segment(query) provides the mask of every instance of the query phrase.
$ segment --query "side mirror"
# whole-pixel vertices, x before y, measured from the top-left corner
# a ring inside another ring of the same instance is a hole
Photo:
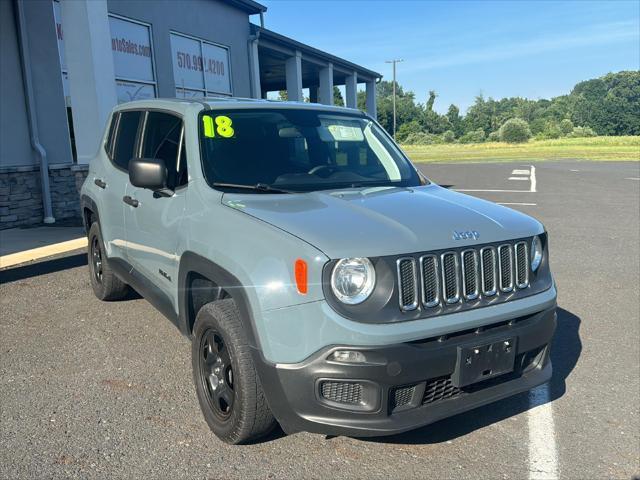
[[[129,162],[128,168],[129,172],[129,179],[131,184],[136,187],[148,189],[155,191],[166,191],[167,187],[167,169],[163,159],[132,158]]]

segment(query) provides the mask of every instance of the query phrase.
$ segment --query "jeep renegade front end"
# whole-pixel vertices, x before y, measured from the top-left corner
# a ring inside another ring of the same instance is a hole
[[[121,104],[113,112],[81,193],[89,246],[91,283],[97,296],[103,300],[122,298],[132,286],[192,340],[192,362],[197,395],[206,421],[217,436],[229,443],[245,442],[264,435],[279,421],[285,432],[308,431],[334,435],[377,436],[406,431],[535,387],[552,377],[549,349],[556,325],[556,290],[549,267],[547,233],[538,221],[508,208],[442,188],[423,177],[384,130],[372,118],[356,110],[309,104],[232,99],[152,100]]]

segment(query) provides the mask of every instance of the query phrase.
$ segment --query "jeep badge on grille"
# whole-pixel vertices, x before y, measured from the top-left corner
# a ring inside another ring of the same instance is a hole
[[[475,231],[476,230],[470,231],[458,231],[454,230],[452,236],[453,240],[462,240],[471,239],[478,240],[480,236],[479,232]]]

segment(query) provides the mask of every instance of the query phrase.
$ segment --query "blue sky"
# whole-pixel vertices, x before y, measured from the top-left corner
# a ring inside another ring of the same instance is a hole
[[[640,69],[640,1],[415,1],[361,1],[263,0],[268,9],[265,15],[265,27],[382,73],[387,81],[391,79],[391,66],[385,63],[387,59],[400,58],[405,61],[398,65],[398,83],[416,93],[418,101],[424,102],[430,89],[437,91],[436,109],[442,113],[454,102],[464,112],[479,93],[496,98],[511,96],[546,98],[568,93],[575,83],[614,71]]]

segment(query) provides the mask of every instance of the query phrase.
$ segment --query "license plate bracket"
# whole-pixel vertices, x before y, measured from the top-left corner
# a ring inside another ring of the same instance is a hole
[[[459,388],[502,375],[513,371],[515,362],[516,348],[516,338],[510,337],[487,343],[467,346],[458,346],[457,351],[457,361],[455,370],[452,376],[452,382],[455,387]]]

